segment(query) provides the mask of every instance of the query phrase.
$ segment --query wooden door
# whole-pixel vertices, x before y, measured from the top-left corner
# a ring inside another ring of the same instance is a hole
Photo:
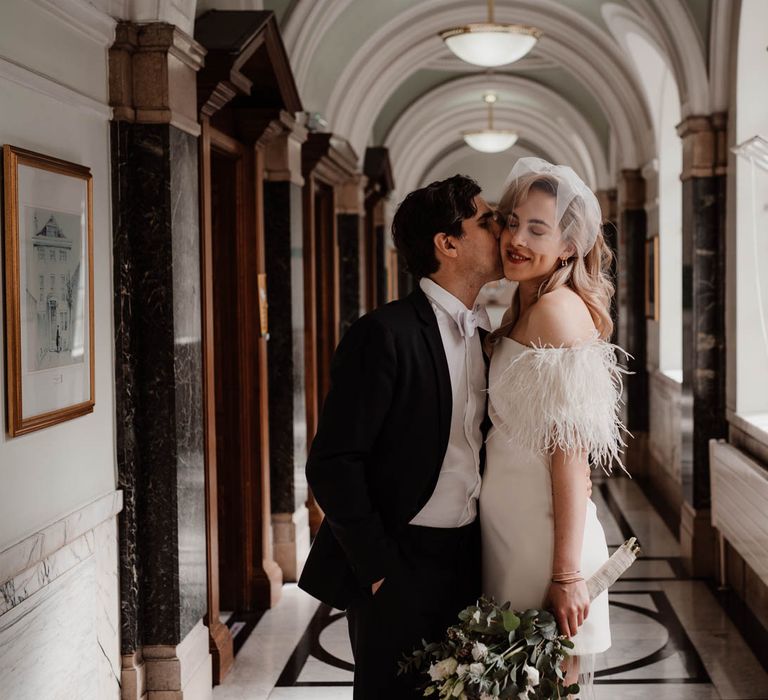
[[[267,385],[266,376],[266,341],[260,327],[259,279],[264,271],[263,217],[259,195],[261,161],[257,149],[248,147],[213,129],[209,129],[209,182],[207,190],[210,201],[210,276],[208,344],[212,349],[211,377],[205,384],[212,396],[205,397],[213,417],[207,428],[214,432],[211,441],[215,446],[208,458],[216,465],[208,471],[215,481],[209,497],[215,499],[215,519],[209,517],[209,539],[216,539],[218,562],[209,561],[218,594],[219,608],[244,613],[257,612],[271,607],[278,599],[282,580],[279,568],[272,559],[270,536]]]

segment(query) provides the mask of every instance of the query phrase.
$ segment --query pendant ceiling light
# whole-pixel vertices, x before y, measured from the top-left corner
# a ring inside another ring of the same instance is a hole
[[[488,107],[488,128],[483,130],[467,131],[462,132],[463,139],[470,147],[478,151],[486,153],[495,153],[502,152],[510,148],[517,140],[518,136],[514,131],[494,129],[493,120],[493,105],[497,100],[497,96],[493,93],[488,93],[483,98]]]
[[[515,62],[524,56],[533,48],[541,34],[538,29],[518,24],[499,24],[494,21],[494,0],[488,0],[488,21],[484,23],[475,23],[442,31],[439,35],[451,51],[462,60],[471,64],[487,67],[493,67],[505,65]]]

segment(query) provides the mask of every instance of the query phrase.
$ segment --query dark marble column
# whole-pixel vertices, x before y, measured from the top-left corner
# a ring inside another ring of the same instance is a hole
[[[304,472],[307,447],[305,384],[304,292],[302,184],[300,150],[306,136],[305,130],[288,120],[286,124],[286,131],[269,144],[266,155],[267,179],[264,185],[265,246],[270,326],[270,338],[268,343],[270,472],[274,558],[281,567],[285,581],[296,581],[309,549],[310,539],[308,510],[305,505],[307,498],[307,484]]]
[[[348,329],[360,316],[361,297],[360,290],[361,279],[360,272],[360,257],[361,253],[360,240],[361,216],[356,213],[342,213],[337,215],[337,236],[339,251],[340,314],[340,336],[344,335]]]
[[[387,302],[388,282],[388,278],[386,262],[386,257],[387,251],[385,241],[385,230],[383,224],[377,224],[374,230],[376,250],[376,261],[377,265],[376,280],[376,306],[381,306]]]
[[[621,174],[621,179],[618,196],[620,273],[618,277],[618,286],[619,344],[634,357],[628,362],[631,373],[626,379],[627,395],[627,426],[639,446],[648,430],[648,414],[649,406],[648,375],[646,367],[647,345],[645,310],[645,245],[647,226],[645,207],[645,182],[639,170],[624,170]]]
[[[612,342],[618,342],[618,321],[619,321],[617,296],[618,292],[618,268],[619,260],[618,237],[618,218],[617,203],[618,193],[616,189],[598,190],[596,193],[601,209],[603,220],[603,234],[607,245],[613,254],[613,258],[610,273],[616,292],[611,307],[611,315],[614,325]]]
[[[725,120],[721,114],[710,117],[690,117],[677,127],[683,143],[683,363],[683,424],[689,426],[683,445],[682,461],[684,506],[681,521],[681,539],[686,564],[693,575],[706,575],[714,571],[714,534],[710,522],[709,440],[727,436],[725,401],[725,214],[726,179],[725,172]]]
[[[119,482],[129,504],[121,521],[121,570],[123,617],[122,643],[125,654],[144,644],[178,644],[206,612],[206,589],[201,377],[200,294],[197,166],[197,139],[171,126],[116,123],[112,127],[115,300]]]
[[[142,696],[142,676],[146,675],[146,691],[184,691],[181,683],[158,681],[158,673],[173,659],[184,669],[179,675],[187,680],[210,671],[210,657],[202,664],[200,654],[208,651],[208,634],[201,621],[207,610],[207,589],[204,468],[198,178],[198,143],[193,104],[175,111],[171,106],[185,82],[194,86],[195,71],[202,58],[202,49],[171,25],[121,25],[110,58],[110,91],[116,117],[111,126],[117,446],[118,483],[126,502],[120,520],[121,637],[123,698]],[[184,648],[196,655],[195,666],[188,669],[179,642],[194,637]],[[151,76],[167,73],[172,65],[175,83],[164,86]],[[141,111],[151,123],[139,123],[135,116]]]
[[[398,256],[398,298],[402,299],[408,296],[415,288],[417,282],[407,269],[407,267],[403,259]]]

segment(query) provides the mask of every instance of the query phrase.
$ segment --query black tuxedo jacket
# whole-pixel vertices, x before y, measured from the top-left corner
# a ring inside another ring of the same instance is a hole
[[[434,491],[448,444],[452,409],[452,389],[446,357],[435,314],[423,292],[418,288],[410,296],[377,309],[358,320],[344,335],[331,364],[331,388],[324,405],[306,466],[307,480],[325,515],[298,584],[315,597],[339,609],[345,609],[351,598],[398,567],[398,538],[411,519],[422,509]]]

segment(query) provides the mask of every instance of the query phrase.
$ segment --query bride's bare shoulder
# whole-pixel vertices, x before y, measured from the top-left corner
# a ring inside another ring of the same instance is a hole
[[[580,344],[593,338],[596,330],[587,306],[580,296],[568,287],[561,287],[545,294],[532,306],[527,329],[527,334],[533,343],[545,346],[568,347]]]

